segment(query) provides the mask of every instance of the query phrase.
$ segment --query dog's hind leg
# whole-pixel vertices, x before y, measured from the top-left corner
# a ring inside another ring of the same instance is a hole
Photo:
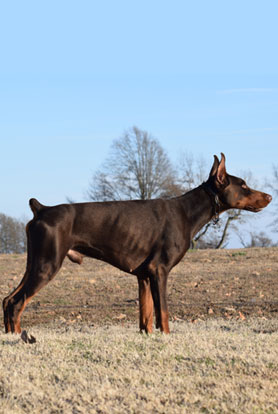
[[[12,328],[11,324],[10,313],[8,309],[8,307],[11,302],[11,300],[21,288],[24,284],[25,281],[28,277],[28,270],[26,270],[25,274],[19,285],[17,287],[11,294],[4,298],[3,303],[4,322],[5,328],[5,332],[7,333],[12,332]]]
[[[25,282],[28,277],[31,267],[31,251],[29,233],[28,235],[29,222],[26,227],[27,241],[27,264],[25,273],[22,279],[19,284],[3,301],[3,302],[4,324],[6,333],[11,332],[11,325],[9,317],[8,308],[7,310],[8,306],[10,300],[21,288]]]
[[[138,277],[139,293],[139,301],[140,323],[140,332],[144,331],[147,333],[151,333],[153,328],[153,301],[151,291],[150,283],[150,279],[146,277],[146,279]]]
[[[26,306],[30,301],[34,295],[50,281],[59,270],[60,266],[55,267],[50,263],[42,263],[36,268],[31,270],[30,274],[28,276],[22,284],[18,291],[11,298],[6,301],[6,309],[8,324],[7,328],[11,327],[10,328],[11,332],[19,333],[21,332],[20,323],[20,317]]]
[[[33,296],[53,278],[60,268],[66,254],[67,248],[59,249],[57,245],[57,239],[53,233],[46,228],[46,227],[42,229],[42,225],[39,229],[33,229],[33,236],[31,232],[31,241],[28,239],[28,256],[26,273],[17,288],[8,296],[4,299],[3,303],[5,330],[8,332],[21,333],[20,322],[20,317],[26,306]]]

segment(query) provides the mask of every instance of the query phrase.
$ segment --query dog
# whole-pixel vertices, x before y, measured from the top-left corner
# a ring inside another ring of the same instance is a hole
[[[243,179],[230,175],[226,172],[225,157],[221,152],[221,161],[216,155],[207,181],[182,196],[168,199],[138,200],[65,204],[49,207],[43,205],[33,198],[29,201],[34,217],[26,226],[27,238],[27,265],[25,274],[17,288],[3,300],[5,332],[21,333],[20,320],[21,314],[33,296],[57,274],[66,256],[73,262],[81,264],[83,257],[87,256],[104,261],[126,272],[136,276],[138,280],[139,292],[140,330],[151,334],[153,327],[153,308],[156,316],[156,327],[165,333],[169,333],[169,317],[167,301],[167,278],[172,268],[179,263],[190,246],[191,240],[205,224],[229,209],[237,209],[258,212],[268,205],[272,199],[271,195],[249,188]]]

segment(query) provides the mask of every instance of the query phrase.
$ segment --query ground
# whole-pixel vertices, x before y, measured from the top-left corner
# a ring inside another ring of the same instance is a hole
[[[244,319],[252,316],[270,319],[278,317],[278,248],[258,248],[231,250],[199,250],[189,251],[179,265],[174,268],[170,274],[168,284],[168,297],[170,320],[175,321],[183,320],[194,321],[221,316],[228,319]],[[138,290],[136,277],[124,273],[102,262],[86,258],[81,266],[72,263],[66,258],[60,271],[52,281],[34,297],[24,312],[22,318],[22,326],[26,328],[51,322],[73,324],[82,322],[86,324],[98,326],[110,324],[119,324],[123,325],[138,321]],[[0,255],[0,295],[2,299],[17,286],[25,271],[26,255]],[[1,312],[0,323],[3,328],[3,316]]]

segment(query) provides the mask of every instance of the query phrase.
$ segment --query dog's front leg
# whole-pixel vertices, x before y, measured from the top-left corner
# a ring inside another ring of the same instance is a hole
[[[170,333],[169,326],[169,316],[167,300],[167,283],[168,273],[163,265],[158,265],[155,271],[150,278],[151,290],[152,295],[155,308],[156,320],[156,328],[160,329],[163,333]]]
[[[139,297],[139,301],[140,323],[140,330],[141,332],[145,331],[147,333],[151,333],[153,328],[153,302],[150,284],[150,278],[140,278],[138,275]]]

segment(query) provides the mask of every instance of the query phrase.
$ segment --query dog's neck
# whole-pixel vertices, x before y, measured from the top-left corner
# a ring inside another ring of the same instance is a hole
[[[224,209],[216,193],[211,189],[207,183],[203,183],[198,187],[192,190],[185,194],[181,197],[188,223],[190,223],[191,230],[190,233],[191,240],[202,228],[207,223],[212,220],[216,223],[219,219],[219,216]]]
[[[221,211],[221,203],[218,195],[207,182],[203,182],[200,187],[202,187],[210,197],[213,209],[213,215],[212,220],[214,224],[217,224],[219,220],[219,216]]]

